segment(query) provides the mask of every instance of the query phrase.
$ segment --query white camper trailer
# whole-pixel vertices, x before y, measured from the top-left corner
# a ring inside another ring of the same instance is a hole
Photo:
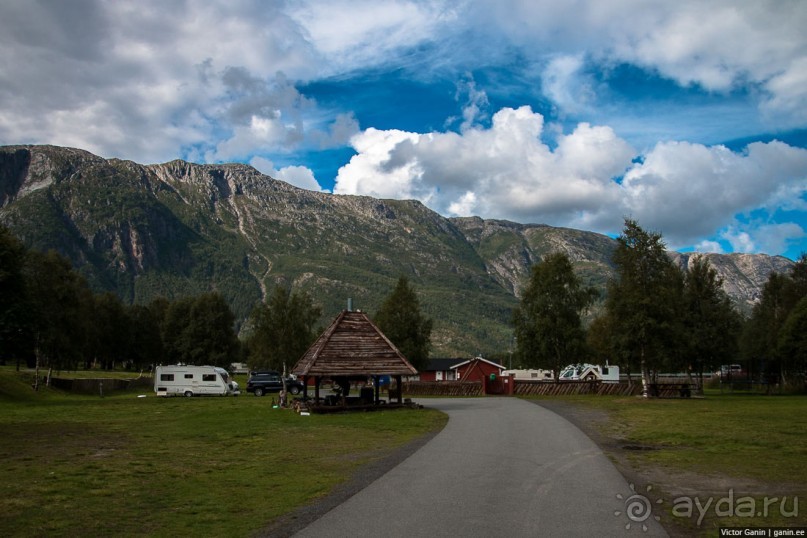
[[[578,381],[582,380],[589,381],[599,380],[605,383],[619,383],[619,367],[607,364],[605,366],[586,364],[576,364],[567,366],[561,373],[559,377],[559,381]]]
[[[168,365],[155,367],[154,384],[154,391],[159,396],[183,395],[187,397],[202,395],[216,395],[225,396],[235,393],[235,387],[226,370],[220,367],[208,366],[176,365]]]
[[[501,374],[504,376],[513,375],[516,380],[545,381],[554,381],[553,370],[537,369],[514,369],[512,370],[506,370]]]

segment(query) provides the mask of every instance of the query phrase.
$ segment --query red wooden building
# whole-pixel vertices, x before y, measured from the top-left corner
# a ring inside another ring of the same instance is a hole
[[[496,378],[501,377],[506,367],[481,357],[477,357],[457,364],[451,367],[457,372],[456,379],[462,381],[483,381],[491,379],[491,373]]]
[[[409,376],[408,381],[426,381],[430,382],[437,381],[454,381],[458,380],[457,374],[457,370],[451,368],[454,366],[468,361],[463,358],[435,358],[429,360],[425,368],[420,370],[417,376]]]

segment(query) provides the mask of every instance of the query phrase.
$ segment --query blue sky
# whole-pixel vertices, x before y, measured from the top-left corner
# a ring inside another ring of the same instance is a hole
[[[647,229],[662,233],[670,249],[781,254],[795,259],[807,248],[807,3],[799,0],[754,1],[552,0],[461,1],[457,0],[201,1],[6,0],[0,6],[0,144],[43,143],[80,147],[100,155],[153,163],[181,158],[198,163],[245,162],[274,177],[307,189],[390,198],[415,198],[447,217],[472,215],[618,234],[627,215]]]

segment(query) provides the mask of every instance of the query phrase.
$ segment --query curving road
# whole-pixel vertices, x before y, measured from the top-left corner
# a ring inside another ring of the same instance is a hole
[[[645,510],[649,504],[633,494],[628,484],[597,446],[580,430],[565,419],[538,405],[515,398],[418,399],[418,403],[446,412],[450,419],[445,428],[418,451],[365,488],[296,534],[300,537],[386,536],[393,537],[598,536],[667,536],[666,532]],[[638,510],[631,520],[626,513],[630,507]]]

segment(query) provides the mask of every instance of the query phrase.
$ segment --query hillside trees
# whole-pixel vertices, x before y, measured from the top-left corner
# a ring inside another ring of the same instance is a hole
[[[285,364],[293,364],[304,354],[316,337],[313,329],[314,325],[321,315],[321,309],[313,304],[311,297],[305,292],[295,292],[277,285],[267,302],[256,305],[251,314],[248,323],[252,331],[246,342],[249,356],[248,363],[252,369],[264,368],[281,371]]]
[[[146,305],[125,306],[117,295],[107,292],[93,295],[86,282],[72,267],[67,259],[53,250],[46,253],[26,249],[5,227],[0,226],[0,339],[1,358],[33,359],[38,387],[40,366],[58,370],[71,370],[82,364],[86,369],[98,365],[105,369],[123,365],[142,369],[169,360],[194,364],[214,364],[227,366],[239,358],[240,344],[234,332],[234,315],[222,297],[217,292],[171,301],[161,297]]]
[[[417,296],[409,281],[405,276],[401,276],[392,292],[385,299],[375,316],[374,323],[389,339],[416,369],[423,369],[427,364],[431,347],[431,336],[433,321],[425,317],[420,311],[420,304]]]
[[[530,280],[518,308],[514,311],[513,320],[517,345],[516,353],[522,364],[535,368],[542,367],[554,370],[556,380],[562,368],[568,364],[578,362],[585,346],[585,332],[581,323],[581,314],[594,300],[597,292],[592,288],[583,286],[574,272],[568,256],[562,253],[552,253],[540,262],[532,266]]]

